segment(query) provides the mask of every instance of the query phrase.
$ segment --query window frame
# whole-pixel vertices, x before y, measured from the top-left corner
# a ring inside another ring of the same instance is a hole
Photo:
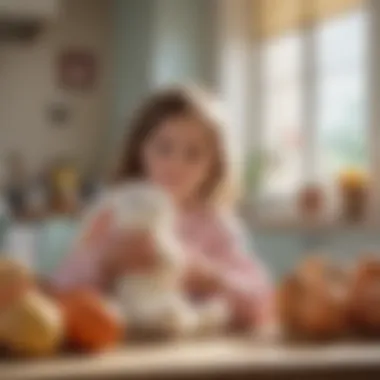
[[[380,44],[376,44],[376,36],[380,36],[380,3],[376,0],[367,0],[363,6],[368,14],[368,49],[367,56],[368,71],[366,75],[366,85],[368,104],[367,126],[369,143],[369,170],[373,178],[370,197],[370,214],[368,219],[380,226],[380,152],[375,143],[380,140],[380,111],[376,101],[380,96],[380,78],[376,68],[380,66]],[[251,54],[244,55],[245,79],[245,87],[241,90],[250,99],[254,99],[256,104],[243,107],[245,114],[243,118],[244,122],[244,140],[245,158],[251,149],[257,147],[257,141],[262,142],[262,130],[263,124],[260,100],[262,69],[262,50],[258,47],[253,34],[253,28],[248,26],[252,22],[253,2],[246,0],[225,0],[220,3],[224,9],[223,18],[227,18],[232,6],[236,9],[235,16],[240,15],[241,36],[244,40],[244,44]],[[304,141],[302,167],[302,180],[307,182],[315,180],[317,172],[318,143],[317,116],[317,66],[317,47],[316,34],[317,28],[308,26],[300,30],[302,41],[301,47],[302,71],[302,96],[304,100],[302,106],[301,116],[304,127],[302,131]],[[251,194],[246,194],[243,201],[244,215],[255,224],[270,225],[299,225],[305,222],[295,216],[291,217],[280,212],[273,220],[264,220],[254,211],[257,205],[253,204]],[[332,220],[326,220],[324,224],[329,224]],[[225,39],[220,42],[229,43]],[[238,23],[235,19],[235,29]],[[224,35],[229,33],[224,30]],[[222,90],[226,90],[222,85]]]

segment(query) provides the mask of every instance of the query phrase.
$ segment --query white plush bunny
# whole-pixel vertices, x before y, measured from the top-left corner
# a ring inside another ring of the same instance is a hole
[[[153,237],[157,256],[157,264],[154,268],[150,268],[146,273],[128,274],[119,279],[117,286],[117,297],[121,304],[122,312],[126,317],[130,327],[149,332],[161,333],[170,336],[183,336],[217,331],[225,326],[228,320],[228,310],[225,304],[216,300],[205,304],[200,307],[196,307],[187,300],[180,287],[180,280],[185,267],[184,254],[183,249],[175,237],[173,224],[175,213],[169,198],[160,190],[143,182],[135,182],[121,186],[110,194],[107,201],[114,212],[116,227],[120,229],[135,230],[145,230]]]

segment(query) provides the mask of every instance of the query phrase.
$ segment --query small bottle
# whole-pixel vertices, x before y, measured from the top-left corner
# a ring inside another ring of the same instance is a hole
[[[299,208],[300,213],[303,218],[314,221],[321,218],[324,207],[324,198],[322,190],[319,186],[314,184],[311,184],[306,186],[300,191],[298,200]]]

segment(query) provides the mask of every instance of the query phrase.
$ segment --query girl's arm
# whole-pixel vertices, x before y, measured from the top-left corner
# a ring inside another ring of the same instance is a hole
[[[251,244],[247,244],[247,236],[237,220],[233,216],[223,217],[221,216],[217,222],[212,235],[208,240],[208,248],[216,257],[217,255],[220,268],[219,271],[222,275],[224,281],[226,293],[231,303],[231,307],[236,311],[236,321],[238,325],[247,325],[251,324],[260,325],[271,323],[274,317],[274,300],[272,284],[269,274],[267,270],[259,258],[251,252]]]
[[[204,298],[210,295],[215,295],[222,292],[223,282],[217,269],[210,259],[196,251],[192,251],[188,253],[188,258],[184,280],[185,290],[192,296],[196,298]]]
[[[71,289],[78,287],[97,287],[103,282],[102,269],[102,259],[112,240],[112,213],[108,210],[100,210],[87,222],[82,227],[83,231],[74,243],[74,246],[55,273],[50,277],[50,286],[58,291]]]
[[[146,233],[120,231],[114,230],[112,214],[109,210],[100,210],[87,224],[72,251],[62,265],[54,275],[52,279],[52,285],[58,290],[66,290],[70,288],[84,287],[99,288],[102,290],[108,290],[117,278],[129,272],[138,272],[154,265],[157,257],[155,253],[155,247],[151,236]]]
[[[255,259],[251,259],[244,269],[240,272],[226,269],[225,276],[225,283],[226,293],[230,300],[232,306],[236,311],[236,324],[239,326],[249,326],[254,325],[258,328],[265,325],[274,323],[274,294],[271,283],[266,274],[265,268],[255,263]]]

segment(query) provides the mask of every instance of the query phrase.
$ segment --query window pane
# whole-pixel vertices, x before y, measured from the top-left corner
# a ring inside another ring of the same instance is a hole
[[[301,178],[301,82],[301,36],[297,34],[278,39],[265,46],[263,50],[263,128],[262,132],[264,151],[269,158],[269,164],[266,169],[263,182],[263,192],[267,195],[286,195],[293,192],[298,188]]]
[[[318,161],[318,173],[324,181],[332,180],[340,170],[350,167],[366,168],[368,164],[366,105],[366,75],[367,69],[366,64],[367,19],[364,10],[341,18],[327,22],[320,26],[317,31],[317,113],[318,139],[317,143]]]

